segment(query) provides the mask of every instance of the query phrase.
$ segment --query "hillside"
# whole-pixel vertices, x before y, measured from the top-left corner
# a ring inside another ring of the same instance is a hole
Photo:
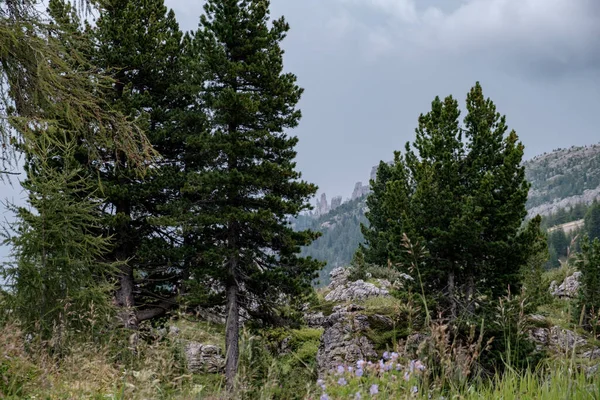
[[[530,217],[539,214],[545,217],[544,226],[549,227],[581,219],[585,213],[587,206],[600,197],[600,144],[588,146],[558,149],[550,153],[539,155],[524,163],[527,178],[531,184],[527,208]],[[324,235],[302,251],[302,255],[308,255],[328,263],[320,274],[320,285],[327,284],[329,280],[329,273],[334,267],[349,264],[356,249],[363,239],[359,223],[367,223],[364,213],[366,209],[365,202],[369,189],[359,181],[354,188],[352,199],[340,205],[340,197],[335,198],[328,205],[326,195],[322,194],[316,205],[316,210],[314,214],[302,216],[294,222],[296,229],[308,228],[321,231]],[[372,167],[371,178],[375,177],[376,168]],[[572,210],[578,212],[566,212]]]
[[[583,147],[572,147],[568,149],[558,149],[550,153],[538,156],[524,163],[526,170],[527,178],[532,184],[527,205],[530,216],[535,214],[548,215],[556,213],[560,209],[569,208],[579,203],[589,204],[600,197],[600,144]]]

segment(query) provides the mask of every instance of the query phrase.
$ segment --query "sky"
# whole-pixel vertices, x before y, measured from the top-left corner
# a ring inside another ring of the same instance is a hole
[[[285,70],[295,74],[305,91],[299,106],[303,114],[300,125],[288,133],[299,136],[297,165],[305,180],[316,184],[330,198],[336,195],[349,197],[356,181],[367,183],[371,167],[381,160],[392,160],[394,150],[402,149],[406,142],[413,139],[418,116],[428,111],[434,97],[452,95],[463,104],[468,91],[478,80],[482,85],[484,94],[495,102],[499,112],[506,115],[509,128],[515,129],[525,146],[526,159],[560,147],[600,143],[600,128],[597,122],[600,115],[600,0],[271,0],[272,18],[284,16],[292,28],[283,42]],[[167,7],[174,9],[182,30],[196,30],[204,1],[166,0]],[[19,197],[19,183],[13,180],[14,188],[0,184],[0,200]],[[0,210],[0,219],[7,215]]]

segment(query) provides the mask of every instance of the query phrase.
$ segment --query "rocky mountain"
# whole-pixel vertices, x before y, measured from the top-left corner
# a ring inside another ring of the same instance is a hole
[[[538,214],[547,218],[545,226],[550,227],[559,223],[563,224],[571,221],[561,217],[559,222],[553,223],[559,213],[565,217],[573,214],[573,221],[581,218],[580,213],[564,213],[575,208],[580,209],[590,204],[596,199],[600,199],[600,144],[587,146],[559,149],[538,156],[524,162],[527,180],[532,184],[527,205],[529,218]],[[328,263],[320,275],[320,284],[328,284],[329,274],[335,267],[346,265],[351,262],[354,252],[363,239],[359,223],[367,223],[365,216],[366,206],[365,201],[369,191],[369,186],[357,181],[351,196],[345,203],[340,196],[334,198],[328,204],[326,194],[322,193],[313,213],[301,216],[293,222],[297,229],[307,229],[320,230],[324,234],[310,246],[303,249],[302,255],[311,256]],[[375,178],[377,166],[371,169],[371,179]]]

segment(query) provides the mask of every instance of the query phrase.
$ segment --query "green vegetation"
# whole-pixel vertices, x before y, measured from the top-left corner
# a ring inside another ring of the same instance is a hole
[[[524,147],[478,83],[467,93],[466,116],[461,125],[459,103],[451,96],[433,99],[430,111],[419,116],[415,140],[394,153],[394,163],[380,163],[370,195],[346,203],[316,219],[303,215],[317,186],[302,180],[295,161],[298,138],[288,133],[300,123],[298,104],[303,92],[294,74],[284,71],[282,42],[290,28],[283,17],[272,20],[268,0],[207,0],[197,30],[184,34],[162,0],[48,1],[48,22],[42,22],[31,0],[0,1],[0,142],[3,162],[17,152],[24,156],[26,178],[21,184],[28,196],[26,207],[9,206],[17,221],[5,225],[5,243],[12,247],[12,258],[0,268],[0,397],[10,399],[192,399],[435,398],[598,398],[596,355],[600,314],[600,205],[572,205],[549,216],[526,219],[529,187],[537,189],[528,204],[536,205],[598,187],[597,148],[569,152],[541,157],[528,173],[522,162]],[[549,286],[561,283],[577,269],[581,274],[578,298],[553,298]],[[312,287],[317,278],[325,282],[332,267],[351,264],[334,290]],[[584,219],[583,227],[569,232],[544,230],[570,218]],[[85,22],[85,11],[98,13],[94,25]],[[546,194],[540,194],[541,181],[549,185]],[[593,351],[586,358],[576,346]]]

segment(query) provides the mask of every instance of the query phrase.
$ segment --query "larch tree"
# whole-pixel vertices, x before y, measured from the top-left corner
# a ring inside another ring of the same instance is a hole
[[[208,117],[209,128],[204,138],[204,157],[211,162],[188,188],[204,197],[197,203],[198,217],[196,228],[199,239],[199,257],[193,278],[199,281],[209,279],[222,288],[226,307],[226,375],[228,389],[234,388],[239,356],[239,335],[241,310],[249,317],[265,320],[275,314],[281,298],[298,299],[308,290],[321,264],[309,258],[299,257],[300,247],[308,244],[319,235],[310,231],[293,232],[289,218],[310,207],[308,200],[316,191],[316,186],[301,180],[301,174],[295,170],[295,147],[299,138],[287,135],[286,130],[298,125],[301,113],[296,107],[303,91],[297,84],[294,74],[283,72],[283,52],[280,45],[290,27],[283,18],[269,21],[269,0],[208,0],[194,41],[199,57],[198,69],[203,75],[202,97]]]

